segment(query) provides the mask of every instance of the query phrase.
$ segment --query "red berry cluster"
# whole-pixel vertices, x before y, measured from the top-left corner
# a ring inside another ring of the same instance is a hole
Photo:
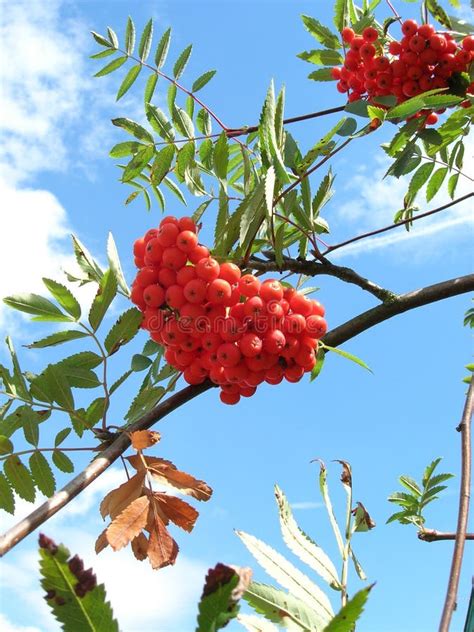
[[[342,39],[349,47],[342,67],[333,67],[332,72],[333,78],[338,80],[337,87],[339,92],[348,94],[348,101],[354,101],[367,97],[375,103],[380,96],[394,95],[399,103],[429,90],[448,87],[450,78],[455,73],[465,72],[474,57],[474,36],[466,36],[459,46],[449,33],[437,33],[432,25],[424,24],[420,26],[413,20],[405,20],[402,25],[403,38],[399,41],[393,40],[388,45],[388,50],[384,50],[384,44],[380,41],[378,30],[370,26],[364,29],[362,35],[356,35],[352,29],[347,27],[342,30]],[[433,112],[426,112],[428,125],[436,123],[439,117]]]
[[[251,397],[260,383],[279,384],[284,378],[290,382],[297,382],[315,366],[318,341],[327,331],[323,305],[273,279],[261,281],[251,274],[242,274],[238,266],[230,262],[219,263],[198,240],[196,227],[192,219],[167,216],[163,219],[157,229],[152,229],[134,243],[135,262],[139,270],[132,285],[131,300],[144,312],[143,327],[149,331],[152,339],[165,347],[165,357],[168,363],[183,372],[184,379],[190,384],[200,384],[208,378],[221,387],[220,399],[226,404],[236,404],[242,396]]]

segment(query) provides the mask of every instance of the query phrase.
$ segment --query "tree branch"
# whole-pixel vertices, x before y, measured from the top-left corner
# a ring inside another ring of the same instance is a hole
[[[336,265],[326,260],[319,262],[314,260],[310,261],[301,259],[294,259],[283,257],[283,263],[280,267],[276,261],[265,261],[254,257],[249,259],[248,266],[255,270],[265,272],[276,271],[281,272],[288,271],[305,274],[311,276],[326,275],[336,277],[346,282],[354,284],[363,289],[371,293],[383,302],[392,301],[396,296],[394,293],[380,286],[360,275],[351,268]]]
[[[328,333],[323,341],[331,346],[337,346],[356,336],[362,332],[394,316],[415,308],[474,290],[474,274],[426,287],[404,295],[396,296],[391,303],[385,303],[365,312],[341,325]],[[127,433],[123,432],[92,461],[86,469],[73,479],[62,489],[18,524],[13,527],[0,538],[0,556],[2,556],[49,518],[66,505],[110,466],[131,445]],[[153,409],[126,429],[127,432],[149,428],[164,417],[198,395],[213,387],[211,382],[207,381],[199,386],[188,386],[159,404]]]
[[[333,246],[329,246],[322,254],[324,256],[338,249],[363,239],[377,235],[424,218],[449,208],[474,196],[473,191],[444,205],[432,210],[415,216],[409,219],[401,221],[379,229],[362,234],[340,243]]]
[[[461,422],[457,429],[461,432],[461,475],[458,519],[454,549],[448,584],[447,592],[439,629],[439,632],[449,632],[452,615],[456,607],[456,602],[465,543],[469,510],[471,477],[471,424],[474,407],[474,379],[471,380],[463,411]]]
[[[430,542],[452,540],[456,540],[457,533],[451,532],[441,532],[436,530],[430,529],[426,529],[418,533],[419,539],[425,542]],[[474,533],[466,533],[465,540],[474,540]]]

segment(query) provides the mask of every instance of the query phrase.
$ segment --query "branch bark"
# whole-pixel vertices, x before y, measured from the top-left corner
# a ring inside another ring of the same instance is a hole
[[[426,529],[418,533],[418,538],[425,542],[430,542],[451,540],[455,540],[458,534],[454,532],[442,532],[435,530],[430,529]],[[474,540],[474,533],[466,533],[465,540]]]
[[[394,316],[415,308],[474,290],[474,275],[468,275],[423,288],[410,293],[394,297],[391,303],[382,304],[357,316],[329,332],[324,340],[329,346],[337,346],[356,336],[362,332]],[[66,505],[110,466],[131,445],[126,433],[120,433],[118,437],[82,472],[68,483],[65,487],[7,532],[0,539],[0,556],[4,555],[23,539]],[[148,413],[127,428],[127,432],[150,428],[158,421],[187,402],[214,386],[208,381],[198,386],[188,386],[158,405]]]
[[[457,429],[461,432],[461,475],[458,519],[454,549],[446,597],[439,628],[439,632],[449,632],[452,615],[456,607],[456,602],[465,544],[470,500],[471,470],[471,424],[474,407],[474,379],[471,380],[460,424]]]

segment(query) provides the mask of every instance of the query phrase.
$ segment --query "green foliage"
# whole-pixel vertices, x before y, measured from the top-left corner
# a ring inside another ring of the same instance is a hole
[[[237,616],[239,609],[235,595],[236,589],[239,582],[239,574],[232,568],[218,563],[215,568],[209,570],[207,575],[203,592],[198,607],[198,624],[195,632],[215,632],[225,627],[231,620]]]
[[[362,613],[373,585],[365,588],[357,592],[339,612],[323,631],[324,632],[351,632],[355,629],[355,625]]]
[[[103,585],[97,585],[96,578],[91,569],[85,570],[82,560],[77,556],[71,557],[68,549],[62,545],[57,546],[53,541],[40,535],[40,546],[39,550],[40,560],[41,586],[46,593],[45,599],[53,614],[64,632],[104,632],[119,632],[118,623],[114,618],[110,604],[106,600],[106,593]]]
[[[427,505],[437,499],[439,493],[445,490],[447,486],[441,484],[455,476],[449,473],[434,474],[435,470],[441,461],[441,458],[437,458],[427,466],[424,473],[420,484],[408,476],[401,476],[399,479],[400,484],[404,487],[405,491],[393,493],[388,499],[391,503],[398,504],[401,510],[393,514],[388,518],[387,523],[397,521],[403,524],[414,524],[419,530],[423,531],[426,519],[424,515],[424,510]]]

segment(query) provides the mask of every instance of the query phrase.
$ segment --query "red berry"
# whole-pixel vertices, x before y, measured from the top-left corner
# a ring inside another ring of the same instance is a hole
[[[366,60],[370,59],[374,57],[376,53],[376,49],[373,45],[369,43],[365,43],[361,48],[360,50],[360,54],[363,59]]]
[[[157,238],[153,238],[147,242],[145,249],[145,257],[150,264],[155,265],[160,263],[162,259],[163,252],[163,248],[160,244]]]
[[[239,342],[239,347],[242,353],[246,357],[253,357],[257,355],[262,351],[263,345],[261,338],[257,334],[253,333],[245,333]]]
[[[207,289],[207,298],[211,303],[218,304],[223,304],[231,298],[232,293],[232,289],[229,283],[223,279],[215,278],[209,285]]]
[[[292,298],[290,302],[290,306],[293,312],[295,312],[304,316],[309,316],[312,312],[312,307],[311,300],[304,295],[300,293],[296,293]]]
[[[197,278],[188,282],[184,287],[184,295],[186,299],[189,303],[202,303],[206,296],[207,288],[207,283],[202,279]]]
[[[143,296],[144,288],[138,284],[133,286],[132,287],[130,298],[133,303],[139,307],[145,308],[146,304]]]
[[[363,31],[362,35],[364,40],[368,42],[375,42],[378,38],[378,32],[376,28],[372,27],[366,27]]]
[[[146,246],[144,238],[140,238],[136,240],[135,241],[133,245],[133,252],[135,257],[139,258],[143,258],[145,253],[145,248]]]
[[[416,81],[412,80],[407,80],[409,81],[405,81],[402,85],[403,94],[408,97],[410,97],[414,96],[419,93],[419,87]]]
[[[220,363],[225,367],[229,367],[237,365],[242,357],[239,348],[235,344],[227,342],[220,345],[217,351],[217,356]]]
[[[175,246],[167,247],[163,252],[162,265],[175,271],[179,269],[185,265],[187,260],[186,253],[182,252],[180,249]]]
[[[176,240],[176,244],[179,249],[186,253],[191,252],[197,245],[198,240],[197,236],[193,231],[186,230],[179,233]]]
[[[232,285],[238,283],[241,276],[241,272],[237,265],[233,263],[229,262],[225,262],[220,265],[219,277],[223,279]]]
[[[276,354],[280,355],[283,350],[285,346],[286,340],[283,332],[276,328],[275,330],[268,332],[265,336],[263,340],[263,349],[269,353]]]
[[[191,231],[195,233],[196,233],[196,225],[193,219],[189,217],[183,217],[178,220],[178,227],[180,231]]]
[[[220,400],[224,403],[229,405],[233,405],[237,404],[240,400],[240,394],[236,393],[225,393],[227,392],[221,390],[220,395]]]
[[[259,295],[261,299],[268,302],[271,301],[280,301],[283,297],[283,288],[279,281],[275,280],[267,280],[262,283],[260,288]]]
[[[349,27],[344,27],[341,33],[344,41],[344,42],[349,43],[350,43],[355,36],[355,34],[353,30]]]
[[[247,297],[252,297],[256,296],[259,292],[260,286],[260,281],[254,276],[250,274],[245,274],[247,275],[242,276],[239,282],[239,286],[241,294]]]
[[[211,257],[201,259],[196,266],[196,271],[197,277],[206,281],[209,282],[213,281],[218,278],[220,270],[219,263],[215,259]]]
[[[446,47],[446,41],[444,37],[440,35],[434,34],[429,38],[429,42],[430,48],[436,51],[443,51]]]
[[[144,238],[145,243],[147,243],[152,239],[156,238],[158,235],[158,229],[150,229],[145,233]]]
[[[150,307],[156,308],[160,307],[163,303],[165,299],[165,293],[162,287],[157,284],[152,284],[154,285],[147,286],[143,292],[143,297],[146,304]]]
[[[201,245],[197,245],[188,255],[189,260],[196,265],[201,259],[209,257],[209,250],[205,246]]]
[[[399,55],[402,51],[402,47],[400,43],[396,41],[392,41],[389,45],[389,52],[393,55]]]
[[[185,266],[176,272],[176,282],[180,285],[184,287],[188,282],[196,278],[196,271],[194,266]]]
[[[331,68],[331,75],[333,79],[337,80],[341,78],[341,68],[339,67],[335,67]]]
[[[427,39],[428,39],[433,35],[435,34],[435,30],[433,26],[430,24],[422,24],[418,29],[418,34]]]
[[[179,309],[186,303],[186,299],[184,295],[183,287],[175,284],[170,286],[166,289],[165,296],[166,303],[173,309]]]
[[[160,245],[166,248],[175,245],[179,233],[179,229],[177,225],[173,223],[167,223],[165,224],[161,224],[159,229],[157,238]]]
[[[429,114],[426,119],[426,124],[429,125],[433,125],[437,123],[438,121],[438,117],[436,113],[433,112]]]
[[[417,34],[412,37],[411,37],[409,45],[410,50],[416,53],[420,53],[425,50],[427,42],[425,38]]]
[[[203,349],[207,350],[209,352],[215,352],[218,348],[222,342],[221,336],[219,334],[210,332],[212,333],[205,333],[201,340]]]
[[[308,336],[312,338],[318,339],[322,337],[326,334],[327,330],[327,324],[325,320],[322,316],[316,315],[310,315],[306,320],[306,331]]]
[[[306,321],[303,315],[298,313],[294,313],[289,315],[285,317],[283,325],[283,332],[291,334],[298,334],[302,333],[305,329],[306,325]]]
[[[412,36],[416,34],[418,30],[418,24],[413,20],[409,19],[409,20],[404,21],[401,28],[402,31],[405,36]]]
[[[176,274],[173,270],[166,268],[161,268],[158,273],[158,280],[161,285],[166,288],[172,285],[176,284]]]
[[[153,283],[157,283],[159,279],[159,275],[158,270],[151,267],[143,267],[137,274],[134,284],[143,288],[144,288]]]
[[[244,312],[246,317],[252,318],[256,317],[264,311],[264,304],[262,300],[259,296],[253,296],[247,300],[244,304]]]
[[[383,57],[376,57],[373,62],[374,66],[375,69],[382,72],[384,71],[388,71],[390,67],[390,61],[387,57],[381,56]]]
[[[463,49],[470,52],[474,50],[474,37],[473,35],[469,35],[464,38],[462,42]]]

